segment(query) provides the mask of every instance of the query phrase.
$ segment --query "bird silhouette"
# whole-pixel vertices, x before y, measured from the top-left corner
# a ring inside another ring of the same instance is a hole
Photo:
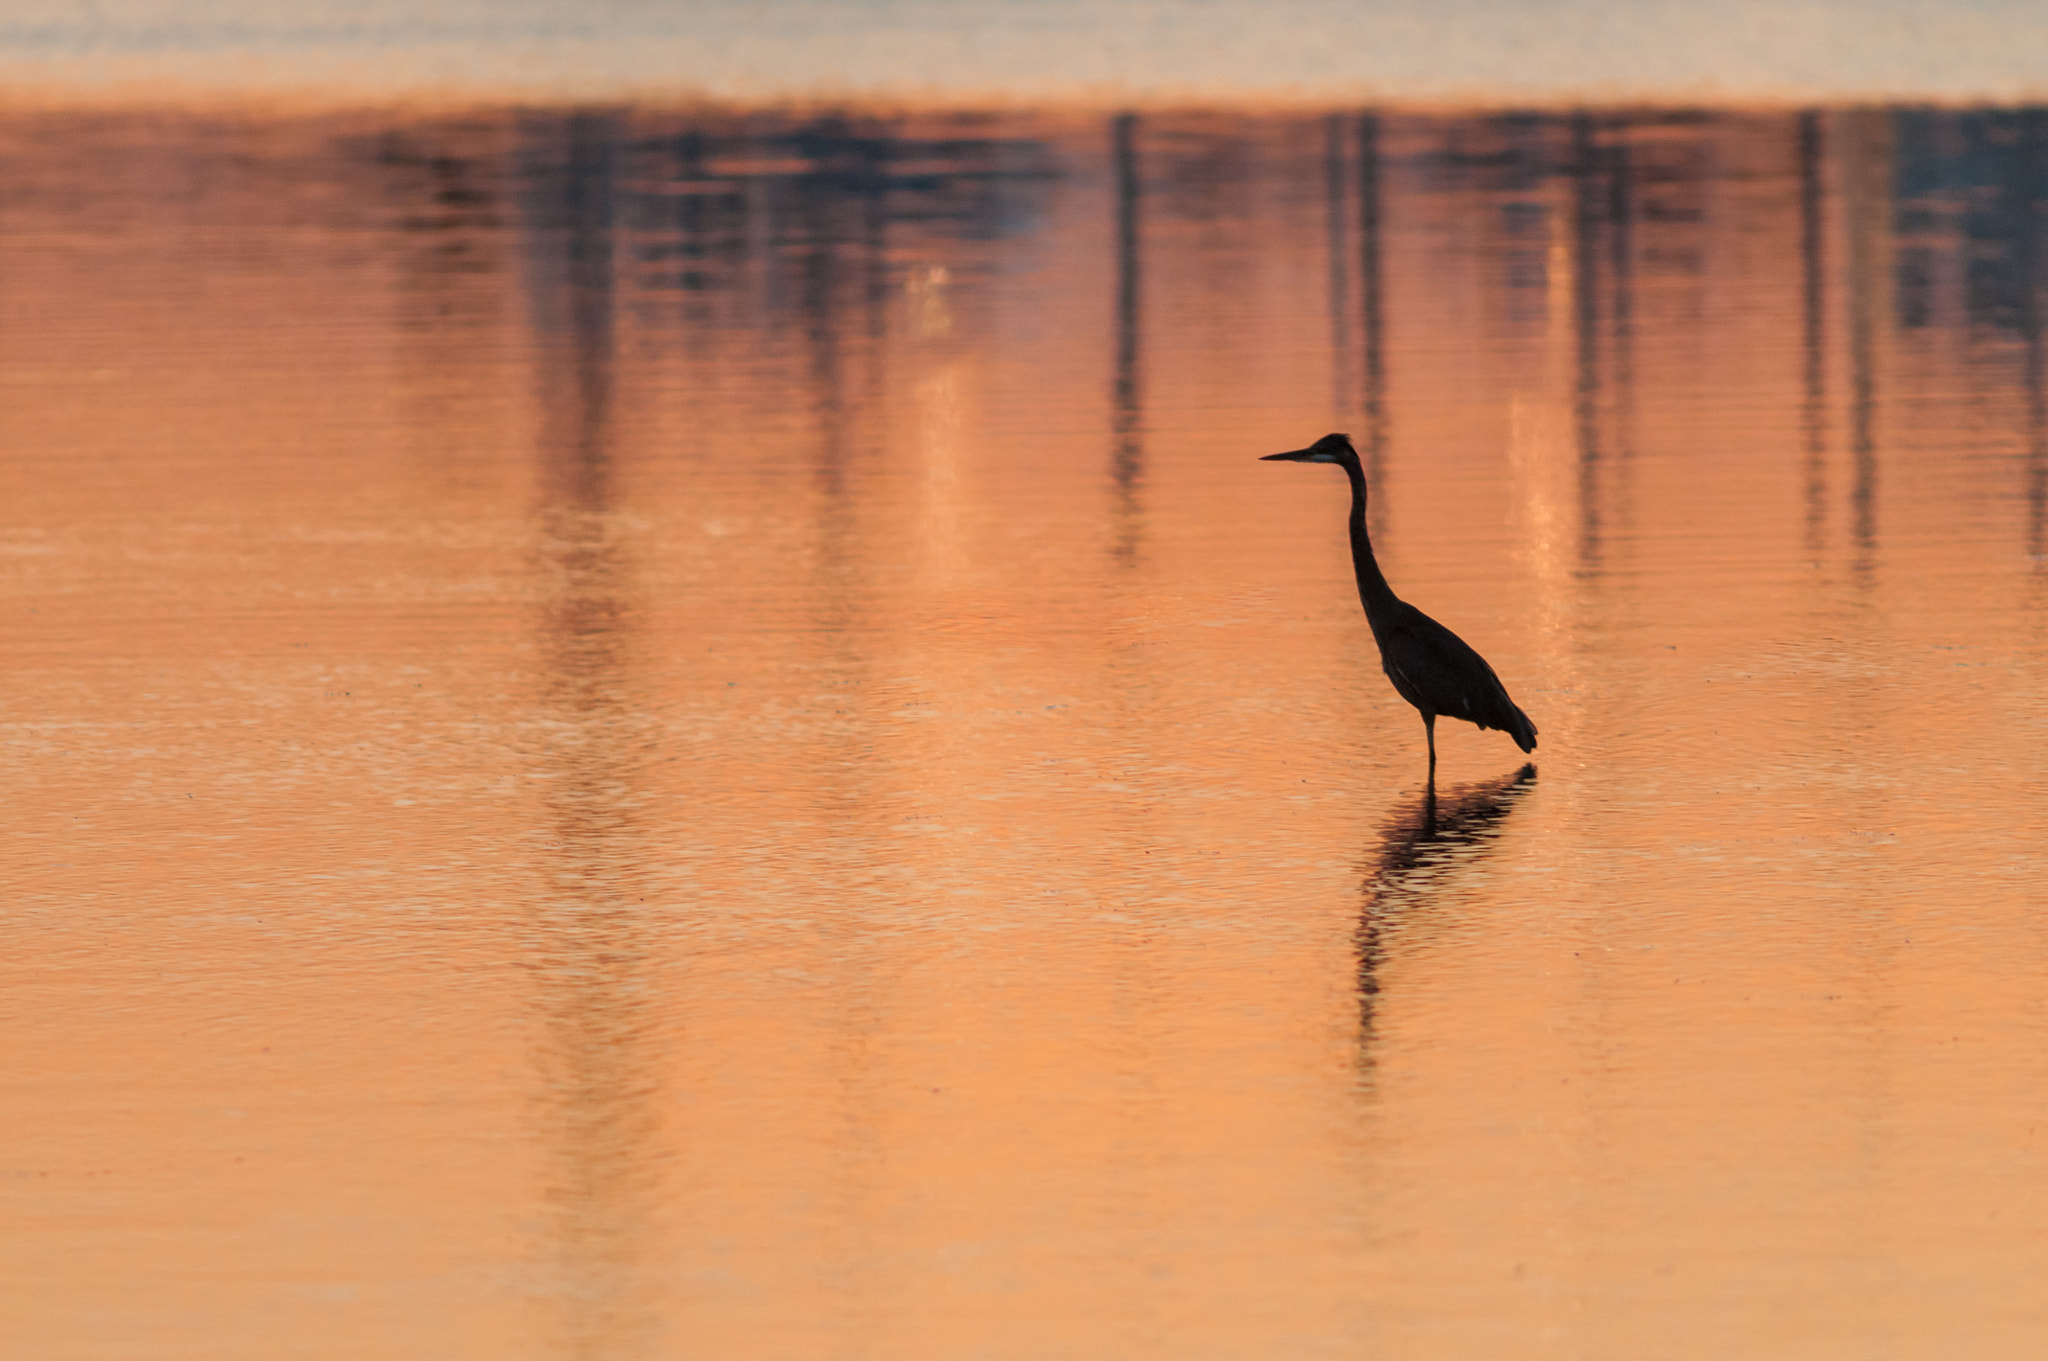
[[[1359,457],[1347,434],[1331,433],[1306,448],[1263,456],[1263,461],[1287,461],[1336,464],[1346,472],[1351,488],[1349,528],[1354,566],[1361,602],[1380,652],[1384,670],[1397,693],[1419,711],[1425,725],[1429,752],[1429,783],[1433,787],[1437,758],[1433,729],[1438,716],[1448,716],[1507,733],[1525,754],[1536,747],[1537,728],[1511,698],[1491,666],[1472,648],[1449,629],[1395,595],[1376,561],[1366,526],[1367,489]]]

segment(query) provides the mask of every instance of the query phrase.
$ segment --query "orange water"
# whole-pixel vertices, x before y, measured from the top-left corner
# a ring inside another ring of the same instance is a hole
[[[63,1358],[2036,1357],[2048,1339],[2048,1005],[2042,1001],[2048,470],[2048,115],[1863,111],[1781,115],[717,117],[612,109],[447,116],[19,115],[0,125],[0,764],[9,798],[0,1028],[0,1312],[11,1355]],[[1368,450],[1380,555],[1395,586],[1481,649],[1543,732],[1532,774],[1502,735],[1443,724],[1438,803],[1426,804],[1421,724],[1384,682],[1351,587],[1336,474],[1253,460],[1336,427]]]

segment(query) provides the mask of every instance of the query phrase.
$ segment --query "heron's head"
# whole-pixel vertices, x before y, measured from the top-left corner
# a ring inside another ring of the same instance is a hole
[[[1360,460],[1347,434],[1330,433],[1306,448],[1263,456],[1261,461],[1287,461],[1324,463],[1357,466]]]

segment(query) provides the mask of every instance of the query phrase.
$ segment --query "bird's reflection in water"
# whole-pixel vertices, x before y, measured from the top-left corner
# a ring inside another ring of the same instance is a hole
[[[1390,936],[1406,918],[1428,907],[1443,892],[1446,876],[1488,852],[1501,831],[1503,822],[1537,778],[1533,762],[1508,776],[1454,787],[1441,794],[1433,786],[1396,808],[1379,833],[1378,843],[1368,854],[1358,939],[1358,984],[1361,1014],[1361,1061],[1368,1069],[1374,1062],[1373,1044],[1380,987],[1379,974]]]

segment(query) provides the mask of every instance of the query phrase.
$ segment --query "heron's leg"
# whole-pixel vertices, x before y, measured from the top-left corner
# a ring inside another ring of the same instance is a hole
[[[1422,716],[1425,724],[1429,755],[1428,778],[1429,786],[1433,791],[1437,757],[1434,742],[1434,725],[1436,714],[1424,712]]]

